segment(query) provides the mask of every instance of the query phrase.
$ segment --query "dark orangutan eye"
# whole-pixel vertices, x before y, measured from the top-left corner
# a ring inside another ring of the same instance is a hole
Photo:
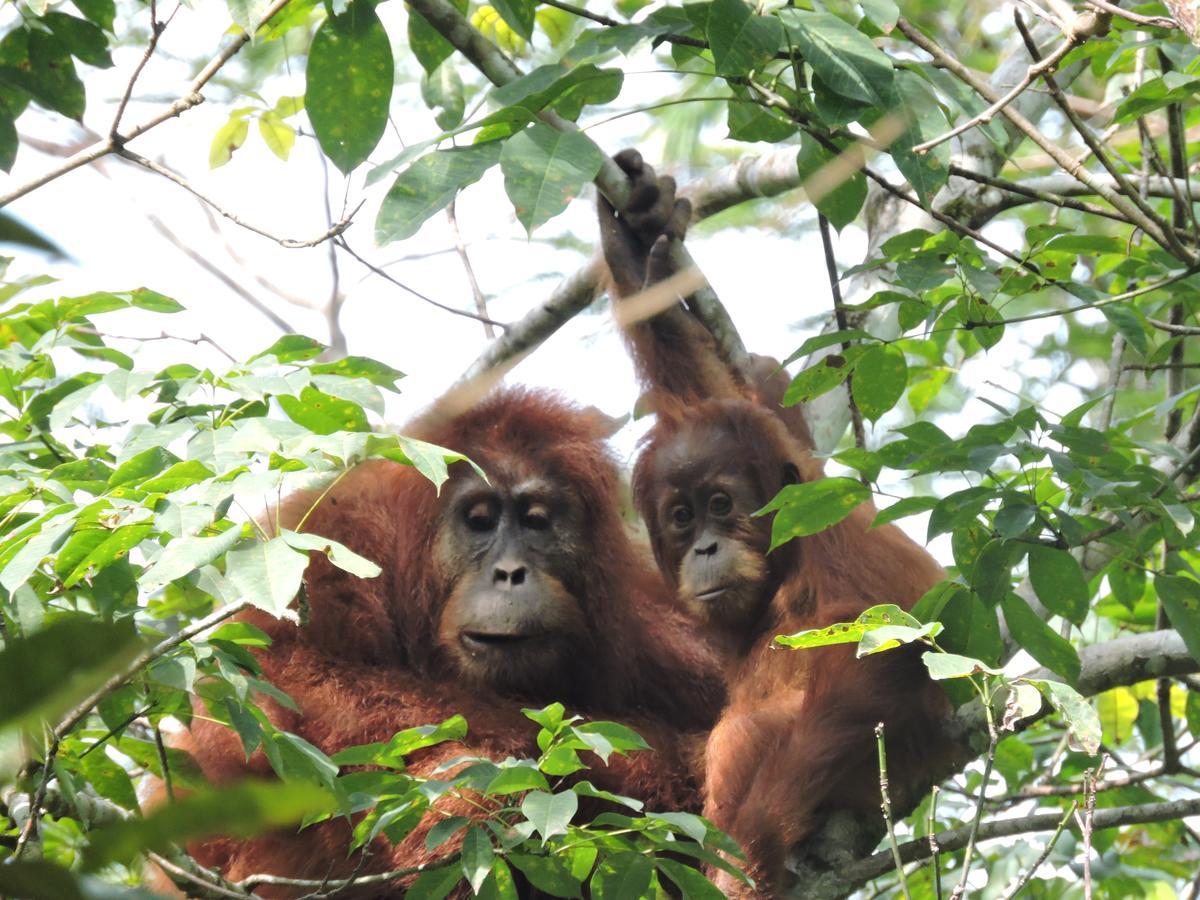
[[[709,512],[713,515],[720,517],[726,516],[732,511],[733,503],[729,495],[723,492],[718,492],[711,496],[708,504]]]
[[[673,508],[670,513],[673,524],[677,527],[683,528],[691,524],[694,517],[692,510],[686,505],[681,504]]]
[[[486,501],[481,501],[472,505],[466,512],[465,521],[468,527],[473,531],[484,532],[494,529],[497,521],[496,513],[492,505]]]
[[[521,518],[522,525],[526,528],[534,530],[544,530],[550,528],[550,512],[547,506],[541,503],[532,503],[527,508]]]

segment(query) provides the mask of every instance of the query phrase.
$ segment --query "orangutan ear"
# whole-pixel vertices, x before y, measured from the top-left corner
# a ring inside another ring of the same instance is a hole
[[[801,483],[802,480],[799,469],[794,463],[788,462],[783,465],[783,482],[784,486]]]

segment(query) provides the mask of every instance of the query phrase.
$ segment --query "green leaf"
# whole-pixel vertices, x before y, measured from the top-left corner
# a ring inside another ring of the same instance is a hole
[[[339,431],[362,432],[371,431],[366,414],[358,404],[329,395],[310,386],[305,386],[298,397],[282,395],[277,398],[280,406],[292,421],[319,435],[328,435]]]
[[[54,718],[80,701],[122,667],[132,656],[138,646],[130,619],[115,624],[79,614],[66,614],[28,637],[12,639],[0,652],[0,684],[6,685],[0,693],[0,728]]]
[[[342,544],[317,534],[307,533],[298,533],[285,529],[280,529],[280,536],[289,546],[302,551],[316,551],[325,554],[335,566],[361,578],[373,578],[378,576],[382,570],[377,564],[351,551]]]
[[[231,160],[233,153],[243,145],[249,133],[249,122],[245,111],[235,109],[223,126],[215,133],[210,146],[209,159],[210,168],[214,169],[223,166]]]
[[[269,110],[261,114],[258,121],[260,134],[270,150],[283,161],[287,162],[296,137],[295,130],[277,115]]]
[[[291,825],[314,815],[332,812],[335,808],[330,794],[321,788],[305,783],[271,784],[245,782],[230,788],[200,791],[158,809],[144,818],[136,817],[93,831],[83,852],[83,866],[86,871],[94,871],[111,862],[132,860],[137,854],[149,850],[163,853],[172,845],[213,834],[221,834],[245,838],[268,829]]]
[[[654,859],[637,853],[627,852],[608,855],[601,859],[589,882],[590,896],[596,900],[623,900],[647,896],[654,870]]]
[[[899,625],[915,629],[923,627],[921,622],[894,604],[879,604],[866,609],[851,623],[837,623],[823,628],[806,630],[789,636],[782,635],[776,636],[775,643],[795,649],[804,649],[846,643],[858,643],[867,632],[886,626]]]
[[[695,868],[670,859],[660,857],[655,860],[657,868],[671,880],[682,892],[685,900],[722,900],[725,896],[702,872]]]
[[[447,206],[461,189],[475,182],[501,158],[501,146],[497,141],[460,148],[436,151],[420,158],[399,174],[382,202],[375,224],[376,243],[383,244],[412,237],[430,216]]]
[[[835,170],[830,166],[837,157],[810,135],[805,135],[801,142],[801,148],[797,156],[797,166],[807,196],[839,232],[857,217],[867,197],[866,177],[859,171],[852,172],[838,183],[834,179],[842,177],[840,170]]]
[[[196,537],[181,537],[171,541],[148,569],[138,579],[139,586],[146,592],[152,592],[173,581],[184,576],[201,567],[210,563],[228,551],[241,538],[242,528],[234,526],[216,536]]]
[[[0,100],[0,170],[8,173],[15,161],[19,144],[19,140],[14,121],[4,104]],[[47,239],[5,212],[0,229],[1,241],[22,243],[28,246],[36,246],[40,243],[44,245],[42,249],[49,249],[50,245]]]
[[[108,48],[108,39],[100,28],[91,22],[57,11],[49,11],[41,20],[70,53],[83,62],[99,68],[110,68],[114,65]]]
[[[225,641],[239,645],[265,648],[270,646],[272,642],[271,638],[263,631],[250,623],[240,622],[226,622],[208,635],[208,641]]]
[[[1034,544],[1028,551],[1030,581],[1039,600],[1048,610],[1064,617],[1077,626],[1082,625],[1089,609],[1089,592],[1087,583],[1079,564],[1072,554],[1064,550]]]
[[[174,299],[147,288],[137,288],[129,293],[129,301],[132,306],[153,312],[170,314],[184,311],[185,307]]]
[[[579,897],[581,888],[581,878],[575,874],[569,861],[559,856],[541,857],[515,852],[508,855],[507,860],[523,873],[533,887],[555,897]]]
[[[914,153],[911,148],[944,132],[949,126],[935,95],[925,80],[913,72],[902,70],[897,73],[892,86],[881,109],[905,117],[904,130],[890,145],[890,152],[898,168],[923,202],[928,203],[948,179],[951,142],[945,142],[922,154]],[[995,344],[1003,333],[1003,327],[975,329],[975,336],[986,348]],[[990,305],[983,305],[979,318],[994,320],[1000,317]]]
[[[1073,646],[1041,620],[1025,601],[1016,594],[1011,592],[1001,599],[1001,606],[1011,633],[1016,642],[1036,660],[1071,683],[1078,679],[1080,671],[1079,657]]]
[[[1125,743],[1133,734],[1139,711],[1138,699],[1128,688],[1118,687],[1096,696],[1095,707],[1105,741],[1110,745],[1115,747]]]
[[[892,63],[866,36],[842,20],[828,13],[787,8],[780,11],[779,16],[792,38],[799,47],[805,59],[828,87],[845,97],[866,104],[882,105],[891,92],[894,76]]]
[[[496,859],[492,871],[484,882],[477,896],[484,900],[518,900],[518,892],[511,871],[503,859]]]
[[[106,537],[96,546],[62,579],[64,587],[71,587],[77,583],[92,570],[103,569],[115,560],[125,558],[128,552],[153,531],[153,525],[149,523],[139,523],[118,527],[105,533]]]
[[[454,48],[421,14],[405,3],[409,45],[425,72],[432,72],[454,53]],[[468,0],[451,0],[453,7],[465,15],[468,8]]]
[[[161,447],[152,447],[132,457],[115,470],[109,480],[109,487],[114,488],[125,485],[134,486],[151,478],[179,461],[178,457]]]
[[[1086,699],[1073,688],[1065,684],[1053,681],[1031,679],[1030,682],[1039,688],[1050,703],[1066,722],[1071,736],[1077,745],[1090,755],[1095,755],[1099,752],[1102,732],[1099,716]]]
[[[342,172],[348,173],[367,159],[381,137],[386,126],[394,78],[394,65],[389,39],[369,0],[354,0],[344,14],[326,19],[317,30],[309,52],[306,74],[305,108],[322,149]]]
[[[422,77],[421,86],[422,99],[435,115],[435,121],[440,129],[446,130],[453,129],[462,122],[465,110],[465,95],[461,78],[453,65],[441,65],[432,72],[427,73]]]
[[[878,345],[868,349],[857,362],[852,385],[852,395],[861,413],[873,422],[893,407],[903,394],[907,386],[907,366],[904,353],[893,345]]]
[[[25,900],[85,900],[85,896],[72,872],[48,861],[40,860],[13,861],[8,859],[0,869],[0,895]],[[89,895],[108,897],[107,893]],[[112,887],[106,884],[102,890]]]
[[[465,834],[461,852],[462,870],[474,893],[478,893],[484,880],[492,869],[496,858],[495,850],[486,832],[478,826],[472,826]]]
[[[955,654],[929,651],[922,654],[922,659],[933,680],[942,680],[959,678],[981,673],[996,675],[1002,674],[1002,670],[991,667],[980,660]]]
[[[938,498],[930,496],[919,496],[903,498],[880,512],[876,515],[871,527],[878,527],[908,516],[928,511],[935,507],[939,502]]]
[[[829,391],[843,383],[852,372],[857,362],[868,348],[862,345],[852,345],[839,354],[835,353],[824,356],[800,372],[791,382],[785,393],[782,404],[788,406],[808,401]]]
[[[783,29],[777,17],[757,15],[743,0],[713,0],[709,10],[707,34],[716,69],[716,74],[722,76],[742,76],[751,71],[758,70],[773,57],[781,45]]]
[[[534,767],[526,765],[503,766],[499,772],[488,784],[484,792],[486,794],[510,794],[535,789],[548,792],[550,788],[549,784],[544,775]]]
[[[499,159],[507,194],[513,204],[518,218],[529,232],[564,210],[569,202],[593,179],[603,163],[603,154],[589,138],[580,133],[564,133],[540,123],[534,123],[505,142]]]
[[[287,609],[299,590],[308,561],[307,554],[291,548],[281,536],[266,542],[258,543],[248,549],[230,552],[226,557],[226,577],[237,590],[243,599],[277,617],[297,621],[295,612]]]
[[[777,511],[772,524],[771,550],[794,538],[817,533],[845,519],[856,507],[870,499],[871,491],[857,480],[845,477],[836,477],[787,486],[755,515],[763,515],[772,511]]]
[[[232,19],[242,30],[247,32],[253,37],[262,17],[270,4],[266,0],[227,0],[227,5]]]
[[[26,91],[38,105],[75,120],[82,119],[86,101],[84,86],[78,76],[70,53],[57,37],[47,32],[17,28],[9,32],[0,43],[0,85],[7,85]]]
[[[519,35],[527,41],[532,40],[535,21],[536,2],[532,0],[491,0],[491,5],[496,9],[507,24]]]
[[[448,465],[460,461],[464,461],[471,465],[481,477],[486,477],[480,468],[463,455],[430,443],[398,435],[399,450],[385,451],[379,455],[412,466],[432,482],[439,491],[448,478]]]
[[[898,21],[899,11],[897,4],[892,0],[862,0],[861,5],[866,16],[883,32],[890,33]]]
[[[1195,659],[1200,660],[1200,584],[1191,579],[1182,576],[1158,574],[1155,578],[1155,585],[1158,597],[1172,625],[1180,634],[1190,655]]]
[[[550,837],[567,832],[567,827],[578,809],[578,796],[570,791],[557,794],[552,794],[541,791],[533,791],[525,796],[521,804],[521,811],[541,836],[543,845]]]
[[[114,0],[72,0],[76,8],[88,19],[107,31],[112,32],[116,12]]]
[[[413,883],[404,895],[407,900],[442,900],[463,879],[462,868],[453,865],[442,868],[424,872]]]
[[[215,473],[202,463],[196,460],[187,460],[170,466],[159,474],[138,484],[141,490],[152,493],[170,493],[215,477]]]

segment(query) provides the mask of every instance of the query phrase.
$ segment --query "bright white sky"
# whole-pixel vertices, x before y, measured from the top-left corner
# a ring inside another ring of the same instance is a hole
[[[320,306],[330,294],[329,248],[286,250],[223,219],[217,234],[194,197],[160,177],[111,157],[99,165],[75,171],[13,204],[10,210],[57,241],[73,260],[51,264],[26,254],[13,268],[20,274],[48,271],[60,278],[57,294],[149,286],[186,304],[188,314],[149,322],[142,315],[110,316],[99,324],[120,334],[207,334],[239,358],[261,349],[279,336],[274,326],[160,235],[146,216],[156,215],[185,243],[209,259],[304,332],[325,341],[327,334],[321,314],[284,303],[254,280],[258,275],[290,294]],[[130,147],[175,169],[234,214],[282,237],[308,239],[325,231],[322,169],[314,140],[300,138],[286,165],[273,156],[252,125],[249,138],[227,166],[209,170],[209,145],[229,113],[223,88],[209,85],[210,101],[136,140]],[[730,311],[748,347],[783,358],[818,328],[814,324],[831,306],[816,229],[782,237],[772,228],[729,229],[688,240],[691,251]],[[341,319],[351,353],[374,357],[407,372],[403,396],[389,415],[395,423],[427,403],[465,370],[487,343],[480,323],[446,314],[377,278],[339,253],[342,291],[348,296]],[[578,201],[527,241],[495,171],[459,196],[458,219],[493,319],[512,321],[549,295],[559,276],[583,264],[583,254],[551,248],[540,239],[564,233],[592,246],[597,230],[591,201]],[[632,369],[607,312],[579,316],[508,376],[511,380],[561,389],[567,396],[618,417],[629,412],[637,395]],[[144,72],[124,119],[126,126],[145,120],[180,94],[190,77],[218,48],[229,19],[223,3],[180,9]],[[436,214],[412,240],[376,249],[372,225],[387,182],[364,189],[365,166],[348,184],[331,168],[335,219],[345,191],[350,207],[367,200],[346,237],[359,253],[377,264],[453,248],[446,217]],[[394,126],[371,159],[387,160],[403,146],[438,133],[420,100],[415,62],[407,57],[402,4],[379,6],[406,83],[398,83],[393,103]],[[448,305],[474,308],[466,277],[456,254],[447,252],[387,267],[392,276]],[[108,132],[116,104],[143,49],[133,46],[114,53],[114,70],[79,67],[89,93],[85,124],[98,134]],[[1029,350],[1011,335],[963,376],[990,398],[1009,405],[1011,399],[985,381],[1019,390],[1018,364],[1030,375]],[[655,65],[646,55],[624,62],[627,75],[619,109],[654,103],[668,92],[670,76],[646,72]],[[17,123],[22,135],[63,145],[81,140],[76,124],[34,110]],[[636,142],[645,118],[631,115],[588,132],[609,153]],[[8,184],[18,184],[52,167],[58,161],[23,143]],[[150,365],[196,356],[197,348],[173,341],[145,345]],[[269,105],[284,95],[304,94],[302,72],[270,79],[261,92]],[[843,267],[860,262],[866,249],[863,233],[852,226],[841,236],[837,252]],[[1060,383],[1043,402],[1061,413],[1079,402],[1080,392]],[[954,434],[989,414],[975,401],[942,427]],[[798,191],[785,199],[787,217],[799,224],[812,218]],[[631,455],[636,431],[628,427],[615,441],[620,454]],[[722,144],[723,126],[702,135],[707,145]],[[912,414],[894,412],[874,434],[877,443],[891,422]],[[648,160],[661,160],[662,147],[642,146]],[[924,535],[924,522],[905,520],[915,535]],[[1049,375],[1049,361],[1032,360]],[[1009,227],[997,236],[1014,241]],[[741,154],[746,145],[727,144]]]

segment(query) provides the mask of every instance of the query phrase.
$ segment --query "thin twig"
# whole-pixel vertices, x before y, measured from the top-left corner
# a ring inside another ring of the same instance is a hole
[[[461,853],[455,853],[431,862],[348,879],[318,880],[286,877],[263,873],[250,875],[234,883],[238,888],[250,889],[260,886],[271,886],[313,888],[325,886],[333,890],[341,890],[347,887],[382,884],[430,870],[454,865],[461,857]]]
[[[1175,29],[1179,27],[1178,23],[1172,18],[1168,16],[1146,15],[1132,12],[1106,0],[1085,0],[1086,4],[1096,9],[1125,19],[1141,26],[1156,27]]]
[[[488,319],[488,312],[486,298],[481,289],[468,255],[458,224],[456,213],[456,199],[452,199],[446,208],[446,215],[454,237],[455,249],[463,265],[475,301],[476,309],[481,319],[486,337],[490,340],[496,338],[494,327]]]
[[[973,819],[968,834],[962,865],[962,873],[959,881],[951,893],[950,900],[957,900],[965,894],[970,873],[972,858],[979,834],[984,809],[987,803],[986,792],[994,764],[999,735],[997,728],[989,721],[989,745],[985,758],[983,771]]]
[[[887,763],[884,733],[884,723],[878,722],[875,727],[877,747],[881,801],[881,809],[902,892],[906,900],[911,900],[906,874],[901,860],[893,822],[887,771]]]
[[[1093,888],[1092,881],[1091,861],[1092,838],[1094,823],[1096,796],[1095,785],[1105,764],[1107,757],[1102,757],[1095,769],[1085,773],[1084,780],[1087,787],[1085,794],[1085,811],[1081,821],[1077,811],[1075,816],[1081,827],[1082,839],[1083,874],[1083,888],[1085,900],[1091,900]]]
[[[824,214],[818,213],[819,230],[821,235],[828,278],[831,292],[836,324],[839,331],[846,332],[849,328],[840,285],[840,281],[833,249],[830,224]],[[866,443],[862,417],[853,396],[852,387],[853,373],[847,376],[845,385],[856,446],[860,449],[865,449]],[[848,352],[851,346],[849,340],[842,343],[843,351]],[[865,486],[869,486],[869,482],[865,475],[861,475],[860,479]]]
[[[42,807],[45,801],[49,783],[54,765],[54,760],[59,747],[59,737],[51,734],[46,747],[41,778],[37,789],[30,801],[27,818],[18,836],[13,853],[13,858],[19,860],[28,842],[37,831],[40,821]]]
[[[991,122],[995,115],[1015,100],[1043,74],[1053,71],[1067,54],[1087,38],[1072,31],[1060,45],[1048,56],[1030,66],[1024,75],[1010,91],[997,99],[983,111],[945,133],[912,147],[914,153],[923,154],[937,146],[979,125]]]
[[[362,202],[344,218],[330,226],[323,234],[311,239],[301,239],[281,238],[258,226],[248,223],[235,214],[225,209],[216,201],[202,193],[183,177],[169,168],[122,147],[112,151],[121,157],[158,174],[175,183],[189,192],[226,218],[243,228],[271,240],[285,248],[292,249],[311,248],[340,235],[352,224],[353,217],[362,206]]]
[[[243,32],[213,57],[193,80],[183,95],[157,114],[124,134],[108,138],[74,155],[50,170],[0,196],[0,208],[15,200],[66,174],[116,151],[135,138],[202,103],[204,99],[200,92],[222,67],[248,43],[252,35],[282,10],[291,0],[275,0],[264,12],[255,28]]]
[[[1188,336],[1200,335],[1200,326],[1190,326],[1147,317],[1146,321],[1154,327],[1170,334]]]
[[[940,789],[939,785],[934,785],[931,790],[929,811],[927,823],[928,839],[931,865],[933,870],[933,880],[936,900],[942,900],[942,885],[940,859],[940,848],[938,844],[935,827],[937,806]]]
[[[1096,178],[1082,163],[1049,139],[1032,123],[1010,105],[1000,111],[1017,129],[1028,137],[1053,159],[1059,166],[1119,210],[1165,248],[1173,243],[1166,234],[1157,216],[1149,216],[1127,196],[1112,189]],[[897,21],[897,28],[917,46],[926,51],[933,59],[934,64],[949,71],[986,100],[993,102],[999,98],[990,86],[959,61],[945,51],[902,16]],[[1190,261],[1190,257],[1185,254],[1184,259]]]
[[[505,323],[500,322],[481,316],[476,313],[456,308],[440,302],[416,290],[401,282],[382,269],[370,263],[353,250],[342,237],[336,240],[336,245],[373,273],[421,300],[429,304],[452,314],[482,322],[504,329],[508,327]]]
[[[1075,801],[1062,817],[1057,827],[1046,844],[1039,856],[1034,862],[1001,897],[1000,900],[1012,900],[1034,876],[1041,865],[1045,863],[1066,826],[1073,816],[1078,805]]]
[[[157,722],[153,727],[155,745],[168,802],[174,803],[176,799],[173,784],[173,777],[171,773],[167,754],[160,727]]]
[[[161,35],[169,22],[159,22],[157,15],[157,0],[150,0],[151,34],[145,50],[131,77],[128,82],[120,101],[109,132],[110,140],[120,141],[119,129],[120,123],[130,99],[135,85],[140,75],[154,53]]]

